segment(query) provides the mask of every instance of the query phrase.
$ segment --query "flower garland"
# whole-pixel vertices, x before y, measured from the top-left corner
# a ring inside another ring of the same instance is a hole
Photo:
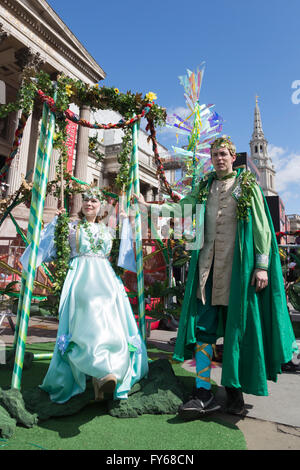
[[[233,192],[234,197],[237,199],[237,219],[242,220],[249,221],[249,211],[251,207],[251,202],[253,194],[253,188],[257,183],[255,177],[251,172],[246,170],[247,171],[242,171],[237,180],[237,184]],[[203,180],[201,181],[197,191],[198,191],[198,202],[202,204],[206,203],[209,193],[209,183],[211,179],[216,177],[216,173],[214,171],[207,174]]]
[[[99,124],[101,123],[91,123],[88,121],[79,118],[75,113],[70,110],[65,110],[64,114],[66,118],[79,125],[93,129],[117,129],[126,127],[141,119],[146,114],[153,104],[151,103],[146,103],[143,107],[142,111],[134,117],[126,120],[122,119],[117,123]],[[54,101],[52,97],[46,95],[42,90],[38,90],[38,94],[43,102],[46,102],[50,108],[52,112],[57,113],[57,108]]]
[[[134,94],[129,91],[121,94],[117,88],[96,85],[92,86],[86,84],[80,80],[75,80],[62,74],[58,77],[55,83],[51,80],[49,74],[43,71],[36,72],[31,68],[26,68],[23,73],[21,86],[19,90],[16,102],[0,106],[0,118],[5,118],[10,112],[22,110],[22,127],[32,111],[36,97],[47,103],[51,110],[56,112],[56,123],[54,147],[60,151],[65,162],[67,152],[65,143],[67,139],[66,126],[66,118],[80,125],[96,129],[128,128],[132,123],[148,114],[156,125],[163,126],[166,121],[166,110],[153,102],[157,95],[149,91],[143,98],[141,93]],[[120,113],[124,117],[117,124],[92,124],[79,118],[68,109],[71,102],[81,107],[86,106],[95,111],[101,109],[111,109]],[[16,147],[20,146],[21,138],[20,133],[16,137],[13,148],[0,172],[0,178],[4,177],[16,153]],[[56,104],[51,97],[54,93],[55,88],[57,95]],[[127,173],[126,165],[122,164],[120,169]],[[120,176],[119,180],[124,181],[125,177]],[[124,152],[123,157],[128,153]]]
[[[90,226],[89,222],[85,219],[79,222],[80,226],[82,226],[88,237],[88,238],[90,245],[91,251],[96,254],[97,254],[102,247],[103,243],[104,242],[100,239],[97,240],[96,245],[95,242],[94,237],[92,233],[91,234]]]
[[[98,140],[97,136],[92,136],[94,137],[89,137],[89,152],[94,156],[96,164],[102,162],[105,156],[105,154],[100,151],[100,144]]]
[[[253,195],[253,189],[257,183],[254,175],[249,171],[245,171],[241,173],[239,179],[239,183],[240,187],[238,196],[237,213],[237,219],[242,220],[249,221],[249,213],[251,206],[251,202]]]
[[[54,239],[56,250],[57,258],[54,262],[55,270],[55,280],[53,284],[53,294],[59,296],[60,296],[63,285],[65,280],[66,274],[69,268],[70,254],[71,251],[69,243],[69,225],[70,219],[66,213],[63,213],[59,215],[55,229]]]
[[[204,178],[200,181],[198,191],[198,201],[201,205],[202,204],[206,203],[209,193],[209,183],[210,179],[215,177],[215,172],[210,172],[206,174]]]
[[[156,165],[157,163],[157,174],[159,178],[162,182],[165,187],[166,190],[171,198],[174,202],[178,202],[180,199],[173,191],[169,183],[166,178],[163,165],[159,155],[156,137],[156,133],[153,120],[152,121],[151,117],[147,116],[148,123],[146,127],[146,131],[150,130],[150,135],[147,140],[149,141],[151,138],[152,142],[153,149]]]
[[[56,127],[54,147],[60,151],[61,157],[57,165],[60,170],[62,159],[64,168],[66,167],[67,156],[66,143],[67,138],[66,129],[66,118],[80,125],[95,129],[106,129],[121,128],[125,130],[121,151],[118,158],[120,169],[115,183],[121,189],[127,185],[128,180],[131,138],[131,124],[145,116],[148,121],[147,129],[150,129],[155,161],[157,165],[157,173],[168,193],[174,201],[179,201],[178,197],[172,190],[165,176],[164,169],[158,153],[155,130],[154,125],[163,126],[166,121],[166,110],[153,102],[157,97],[155,93],[149,92],[143,97],[141,93],[132,94],[129,90],[125,95],[116,88],[96,85],[92,86],[86,84],[80,80],[75,80],[62,74],[57,78],[57,82],[54,84],[47,73],[43,71],[37,73],[32,69],[28,68],[23,72],[22,84],[16,102],[0,106],[0,118],[6,117],[10,112],[22,109],[23,114],[22,123],[23,128],[33,108],[35,98],[38,96],[42,101],[47,103],[51,110],[56,113]],[[102,124],[89,122],[81,119],[68,109],[71,102],[79,106],[89,106],[92,110],[103,109],[112,109],[120,113],[124,118],[117,123]],[[0,172],[0,179],[4,177],[16,153],[16,148],[20,145],[22,130],[16,137],[13,148],[3,167]],[[51,96],[56,88],[57,95],[56,104]],[[67,170],[65,169],[63,178],[67,179]],[[102,154],[98,157],[101,161]]]

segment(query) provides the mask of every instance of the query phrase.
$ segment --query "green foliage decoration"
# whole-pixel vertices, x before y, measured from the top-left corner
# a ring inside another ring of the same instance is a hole
[[[53,284],[53,294],[59,296],[60,296],[64,281],[65,281],[66,274],[69,268],[70,256],[70,246],[68,242],[69,230],[69,222],[70,220],[67,214],[64,212],[59,215],[55,229],[55,241],[56,251],[57,257],[54,263],[55,269],[55,280]]]

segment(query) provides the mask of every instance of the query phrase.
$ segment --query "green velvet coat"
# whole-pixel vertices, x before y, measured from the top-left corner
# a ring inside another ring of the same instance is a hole
[[[226,324],[222,324],[220,317],[218,336],[224,336],[224,344],[221,385],[231,387],[241,387],[243,392],[256,395],[268,395],[267,380],[277,381],[277,374],[281,373],[281,365],[290,361],[297,347],[287,307],[281,265],[276,237],[268,207],[265,198],[263,198],[266,213],[271,231],[271,245],[269,257],[268,280],[268,286],[262,291],[256,294],[255,286],[251,286],[251,279],[255,266],[255,257],[253,235],[252,211],[250,208],[248,221],[238,219],[229,301]],[[196,341],[197,309],[198,267],[199,250],[194,250],[191,257],[182,311],[180,317],[177,339],[173,356],[175,360],[180,361],[192,358]],[[189,203],[197,204],[197,190],[189,196]],[[206,183],[209,188],[213,181],[211,177]]]

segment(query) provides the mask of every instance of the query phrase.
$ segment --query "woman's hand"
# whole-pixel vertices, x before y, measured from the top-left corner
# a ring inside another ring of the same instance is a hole
[[[120,207],[119,210],[119,217],[122,218],[127,218],[128,216],[128,215],[122,207]]]
[[[57,216],[61,215],[61,214],[66,212],[66,209],[63,207],[59,209],[57,209],[56,214]]]
[[[264,289],[268,284],[268,274],[266,270],[260,269],[255,269],[252,277],[251,284],[253,287],[256,283],[256,292],[258,292]]]
[[[150,205],[150,204],[146,202],[143,195],[141,194],[138,196],[137,194],[133,193],[133,198],[134,202],[137,201],[139,205],[140,204],[146,206],[144,207],[149,207]]]

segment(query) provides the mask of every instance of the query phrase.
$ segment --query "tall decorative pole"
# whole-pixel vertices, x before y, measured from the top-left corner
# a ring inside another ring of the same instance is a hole
[[[38,150],[37,160],[43,159],[47,128],[48,121],[49,117],[49,110],[48,106],[44,103],[42,117],[40,134]],[[18,306],[14,337],[14,341],[13,348],[15,351],[17,344],[19,331],[19,327],[20,321],[23,302],[24,294],[27,273],[23,268],[22,274]],[[30,210],[28,225],[27,241],[29,245],[32,241],[32,237],[34,222],[34,212]],[[34,183],[32,190],[32,196],[31,205],[33,205],[33,201],[37,198],[38,185]],[[34,181],[36,182],[38,177],[39,177],[37,173],[38,169],[38,165],[36,165],[34,177]]]
[[[46,195],[51,153],[53,145],[53,138],[55,127],[55,114],[50,112],[47,140],[45,148],[42,141],[40,139],[33,189],[29,221],[28,233],[30,233],[31,251],[30,250],[28,270],[26,274],[26,278],[22,303],[22,307],[20,313],[20,320],[15,358],[14,368],[12,377],[11,388],[20,389],[26,343],[32,293],[36,269],[36,263],[42,225],[42,221],[44,205]],[[53,99],[56,100],[56,91]]]
[[[136,249],[137,282],[138,294],[139,320],[139,327],[144,340],[146,343],[146,325],[145,312],[144,289],[143,259],[142,240],[142,229],[141,216],[138,202],[136,200],[135,207],[135,227]],[[132,127],[132,147],[131,168],[133,179],[133,185],[135,194],[139,197],[140,193],[139,168],[138,161],[138,135],[139,123],[135,122]]]
[[[194,190],[196,181],[196,157],[198,142],[200,138],[200,129],[202,125],[201,123],[200,112],[199,103],[197,102],[195,106],[194,122],[193,129],[191,137],[191,141],[188,147],[188,150],[192,150],[193,152],[192,169],[193,170],[192,175],[192,190]]]
[[[175,154],[185,165],[187,170],[181,179],[176,182],[176,190],[183,196],[195,188],[196,183],[212,168],[210,156],[210,145],[213,139],[219,136],[221,132],[223,124],[223,119],[217,113],[212,111],[213,105],[201,105],[199,98],[204,72],[204,63],[194,72],[188,70],[186,75],[179,77],[180,81],[184,88],[184,94],[188,110],[188,117],[184,118],[175,114],[167,116],[167,127],[175,128],[177,137],[179,133],[188,136],[188,145],[183,148],[176,147],[172,147]]]

